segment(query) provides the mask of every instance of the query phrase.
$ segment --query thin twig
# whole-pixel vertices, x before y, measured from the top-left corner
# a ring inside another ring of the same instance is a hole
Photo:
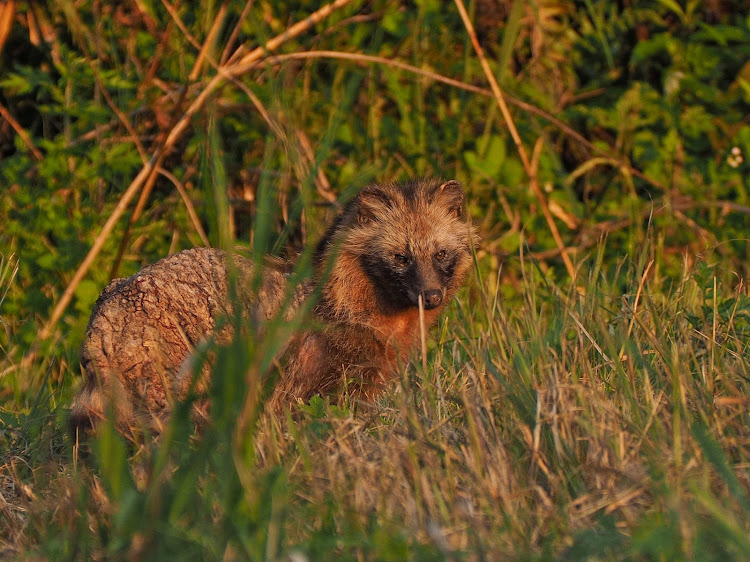
[[[211,47],[222,24],[226,15],[227,8],[227,4],[225,1],[221,6],[217,14],[206,38],[199,52],[192,70],[187,79],[192,82],[196,80],[203,65],[203,61],[209,56],[208,52]]]
[[[144,164],[148,161],[148,155],[128,117],[114,102],[101,78],[100,74],[87,49],[82,42],[81,47],[94,77],[96,83],[107,104],[128,132]]]
[[[152,190],[158,174],[152,173],[146,181],[140,193],[136,206],[127,223],[119,245],[118,252],[111,268],[109,278],[115,278],[116,276],[129,239],[131,229],[138,219]]]
[[[200,220],[193,204],[183,184],[172,174],[168,171],[160,167],[157,171],[159,174],[171,181],[179,193],[185,205],[192,223],[204,246],[209,248],[210,242],[201,224]]]
[[[110,273],[111,278],[115,277],[129,241],[130,232],[133,226],[139,219],[147,202],[151,192],[156,182],[157,174],[152,174],[143,187],[140,194],[134,210],[129,218],[123,234],[120,239],[120,245]],[[184,99],[185,89],[183,88],[182,94],[175,106],[179,107]],[[158,134],[156,138],[158,141],[164,137],[164,132]]]
[[[317,172],[314,178],[318,193],[327,201],[332,204],[336,202],[337,198],[326,175],[322,167],[318,166]],[[301,161],[305,158],[310,162],[312,168],[316,167],[316,157],[310,140],[302,129],[297,129],[296,135],[301,151]]]
[[[241,13],[226,43],[220,59],[220,64],[223,65],[227,62],[231,48],[239,35],[242,25],[254,2],[253,0],[248,0]]]
[[[473,45],[478,58],[500,109],[528,176],[531,188],[538,200],[544,216],[571,279],[575,277],[575,269],[567,251],[554,219],[550,213],[546,199],[539,186],[536,171],[531,162],[518,132],[505,100],[503,93],[498,84],[481,47],[462,0],[454,0]]]
[[[7,108],[0,104],[0,115],[9,123],[32,153],[37,160],[41,160],[44,157],[40,150],[36,147],[28,134],[12,115]]]
[[[162,0],[162,5],[164,6],[168,13],[180,30],[185,38],[190,42],[197,51],[201,52],[201,45],[193,36],[186,27],[177,13],[175,7],[165,0]]]

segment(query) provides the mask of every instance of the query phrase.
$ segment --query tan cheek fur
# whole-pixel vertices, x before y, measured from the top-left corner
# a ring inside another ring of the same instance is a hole
[[[374,287],[357,262],[357,256],[343,252],[337,260],[327,284],[326,297],[337,317],[347,321],[356,323],[372,330],[381,343],[389,345],[403,354],[408,353],[415,344],[419,334],[419,312],[417,308],[408,309],[400,313],[387,315],[378,312],[373,305],[376,299]],[[436,320],[445,305],[424,312],[425,328],[429,328]]]

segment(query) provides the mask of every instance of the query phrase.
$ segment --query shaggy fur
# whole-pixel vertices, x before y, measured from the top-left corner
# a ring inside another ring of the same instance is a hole
[[[309,328],[294,336],[280,359],[284,369],[269,403],[276,409],[332,391],[346,381],[348,390],[359,398],[370,400],[396,375],[399,364],[404,364],[419,339],[419,299],[423,301],[425,322],[430,327],[464,280],[471,266],[471,249],[476,237],[463,212],[463,191],[459,182],[421,179],[400,183],[366,186],[333,223],[316,249],[314,279],[298,287],[288,309],[281,312],[288,282],[283,267],[268,267],[263,270],[259,292],[240,289],[238,303],[248,324],[256,325],[282,312],[289,318],[309,297],[316,285],[322,288]],[[73,425],[90,425],[101,417],[110,399],[119,425],[131,425],[145,414],[161,420],[170,411],[172,402],[184,397],[192,380],[192,350],[210,337],[225,343],[232,337],[231,328],[215,332],[216,318],[233,313],[228,299],[227,258],[220,250],[203,248],[183,251],[149,266],[130,278],[114,280],[107,286],[94,307],[82,353],[82,364],[87,380],[72,409]],[[238,256],[231,259],[248,288],[253,277],[253,263]],[[198,391],[205,390],[211,367],[206,366],[199,377]]]

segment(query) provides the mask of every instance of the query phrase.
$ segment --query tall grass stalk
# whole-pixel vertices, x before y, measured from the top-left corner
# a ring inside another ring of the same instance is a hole
[[[258,413],[242,437],[233,426],[248,401],[263,409],[243,380],[264,357],[248,355],[246,335],[216,352],[213,388],[212,423],[196,436],[188,405],[179,408],[161,440],[127,444],[107,425],[100,434],[90,458],[77,471],[67,467],[49,482],[38,482],[39,468],[23,473],[6,463],[4,474],[18,485],[74,493],[75,500],[58,505],[27,501],[22,545],[40,552],[154,558],[178,552],[191,557],[277,558],[297,551],[314,559],[331,555],[391,559],[407,556],[487,558],[560,555],[573,559],[590,556],[620,559],[624,552],[649,556],[703,557],[720,553],[736,558],[746,551],[748,498],[747,361],[749,302],[746,292],[725,288],[713,278],[687,275],[677,286],[658,285],[648,278],[649,267],[626,260],[613,278],[600,272],[590,277],[586,293],[564,293],[523,256],[525,276],[518,299],[509,303],[498,296],[498,286],[473,286],[468,299],[493,302],[496,306],[454,306],[429,350],[427,369],[406,366],[401,384],[384,398],[375,411],[336,406],[317,397],[287,418]]]

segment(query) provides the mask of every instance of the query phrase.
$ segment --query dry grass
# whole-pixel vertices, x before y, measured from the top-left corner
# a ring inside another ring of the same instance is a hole
[[[331,406],[316,399],[294,419],[264,418],[238,439],[233,422],[219,422],[195,440],[189,418],[181,413],[162,440],[124,447],[111,431],[103,431],[86,458],[76,464],[69,441],[55,433],[61,423],[41,418],[36,443],[23,443],[4,430],[12,452],[2,458],[3,546],[5,552],[153,558],[172,552],[250,558],[261,552],[267,559],[301,552],[314,559],[334,554],[356,558],[438,557],[471,559],[591,555],[612,559],[641,555],[699,558],[717,554],[740,556],[747,546],[748,474],[748,298],[744,287],[727,290],[713,277],[686,271],[683,280],[669,290],[643,257],[640,265],[624,263],[609,280],[594,263],[585,292],[562,293],[530,262],[524,262],[519,297],[504,302],[494,281],[479,282],[436,331],[426,371],[416,363],[404,371],[402,382],[374,410]],[[257,550],[226,528],[240,523],[254,530]]]
[[[296,502],[313,505],[322,514],[327,501],[357,515],[363,527],[371,513],[385,521],[402,521],[405,532],[445,553],[466,552],[473,558],[559,553],[576,544],[581,530],[596,529],[604,515],[615,522],[615,536],[624,543],[646,530],[643,520],[675,517],[676,534],[664,543],[689,557],[705,547],[706,531],[716,525],[738,541],[725,547],[737,555],[746,544],[747,523],[742,518],[748,490],[747,367],[744,352],[748,341],[741,336],[733,319],[708,321],[704,330],[694,328],[685,317],[706,314],[705,303],[693,280],[686,279],[672,295],[650,294],[651,282],[633,275],[633,290],[644,284],[639,307],[635,291],[618,296],[592,278],[587,296],[540,291],[536,282],[525,280],[525,304],[478,307],[493,312],[476,317],[464,311],[463,323],[472,330],[446,329],[428,373],[413,373],[379,416],[368,420],[355,415],[327,417],[324,435],[301,431],[284,447],[263,432],[256,445],[263,459],[281,456],[297,492]],[[301,528],[294,519],[288,536],[299,542],[321,521],[311,521]],[[737,478],[742,496],[733,497],[731,478]],[[597,553],[619,558],[617,550],[607,551],[606,545]],[[723,453],[711,458],[712,446]]]

